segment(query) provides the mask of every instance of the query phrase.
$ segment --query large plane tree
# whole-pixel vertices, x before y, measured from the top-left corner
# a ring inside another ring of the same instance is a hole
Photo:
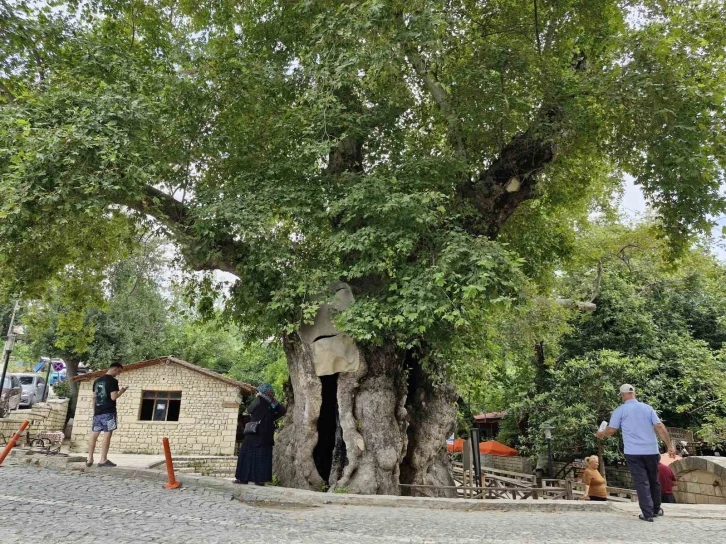
[[[450,482],[442,445],[455,420],[456,396],[446,374],[495,306],[516,301],[526,278],[541,279],[570,248],[573,229],[618,187],[623,173],[632,174],[656,211],[661,231],[677,250],[723,209],[725,16],[721,1],[613,0],[197,0],[101,0],[37,3],[0,1],[0,41],[0,269],[5,292],[36,293],[46,281],[69,270],[104,269],[118,249],[134,241],[137,229],[160,228],[173,238],[190,270],[224,270],[236,276],[225,315],[253,328],[262,339],[275,335],[283,342],[290,370],[289,413],[276,445],[276,472],[284,485],[365,493],[400,493],[400,483],[437,484]],[[201,307],[210,305],[212,283],[197,282]]]

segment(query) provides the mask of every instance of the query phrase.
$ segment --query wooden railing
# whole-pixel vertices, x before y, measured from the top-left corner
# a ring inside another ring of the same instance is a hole
[[[500,477],[510,479],[512,480],[525,482],[529,484],[536,484],[536,477],[530,474],[515,472],[486,467],[482,467],[482,472],[488,476],[486,477]]]
[[[467,498],[508,499],[552,499],[568,500],[579,499],[584,495],[584,483],[560,479],[542,479],[540,485],[534,475],[503,470],[486,467],[482,469],[482,488],[474,485],[471,471],[465,472],[461,462],[452,462],[452,474],[457,486],[447,486],[403,485],[413,491],[436,488],[445,490],[450,497],[452,490],[456,491],[457,496]],[[617,502],[629,502],[638,500],[636,490],[614,487],[607,487],[609,500]]]
[[[455,487],[458,495],[467,498],[507,499],[573,499],[572,488],[569,481],[561,480],[543,481],[542,487],[538,487],[538,482],[534,475],[486,467],[482,471],[483,488],[468,485],[471,479],[471,472],[465,473],[462,463],[454,462],[452,466],[453,478],[459,484]],[[405,487],[422,488],[427,486],[417,486],[411,485]]]
[[[637,502],[637,493],[635,490],[608,486],[607,489],[609,501],[620,502]],[[584,495],[585,484],[581,482],[573,482],[572,485],[574,497],[578,499]]]

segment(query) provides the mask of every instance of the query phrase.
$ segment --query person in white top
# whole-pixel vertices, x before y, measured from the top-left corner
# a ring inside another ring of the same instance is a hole
[[[658,464],[660,456],[656,432],[667,445],[670,457],[675,457],[676,453],[667,430],[652,407],[636,400],[635,387],[629,384],[623,384],[620,388],[620,393],[623,403],[613,413],[607,428],[603,431],[599,431],[596,435],[599,439],[614,435],[620,428],[622,432],[626,460],[637,491],[639,504],[642,512],[639,518],[644,521],[652,522],[655,515],[662,516],[660,484],[658,478]]]

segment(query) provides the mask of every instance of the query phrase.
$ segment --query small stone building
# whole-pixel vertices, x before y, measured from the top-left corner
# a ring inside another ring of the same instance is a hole
[[[697,457],[693,456],[676,461],[670,465],[674,472],[678,482],[674,490],[674,495],[678,503],[695,504],[726,504],[726,457]]]
[[[124,372],[118,377],[120,386],[128,386],[128,391],[117,400],[118,429],[114,433],[109,451],[119,453],[154,454],[163,453],[162,438],[168,437],[174,455],[233,455],[235,451],[241,404],[257,391],[254,387],[170,356],[124,365]],[[105,374],[106,369],[74,377],[79,389],[72,438],[72,450],[86,451],[93,417],[93,396],[92,385],[95,379]]]

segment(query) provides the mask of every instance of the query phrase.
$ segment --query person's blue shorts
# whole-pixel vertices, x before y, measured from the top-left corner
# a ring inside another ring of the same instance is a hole
[[[117,429],[117,425],[116,414],[102,414],[93,416],[92,428],[92,432],[109,432],[113,431]]]

